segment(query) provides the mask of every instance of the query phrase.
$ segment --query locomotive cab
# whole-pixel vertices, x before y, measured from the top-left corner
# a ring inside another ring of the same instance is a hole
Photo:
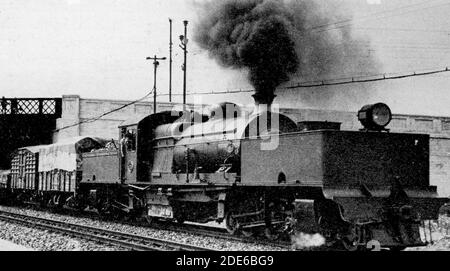
[[[136,182],[136,173],[135,169],[137,161],[137,124],[132,125],[120,127],[119,153],[120,169],[119,173],[121,182],[123,183],[127,181],[130,182]]]
[[[127,184],[148,183],[154,179],[159,177],[161,173],[172,172],[172,164],[169,158],[173,147],[177,139],[177,136],[194,123],[206,121],[207,117],[196,112],[180,111],[164,111],[141,118],[126,121],[119,126],[120,132],[120,150],[119,154],[120,166],[120,178],[122,182]]]

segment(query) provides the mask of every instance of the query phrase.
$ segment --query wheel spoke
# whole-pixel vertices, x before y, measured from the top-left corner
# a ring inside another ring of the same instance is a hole
[[[230,212],[226,215],[226,228],[229,233],[233,235],[237,234],[239,225],[238,224],[236,220],[233,216],[233,214],[234,213]]]

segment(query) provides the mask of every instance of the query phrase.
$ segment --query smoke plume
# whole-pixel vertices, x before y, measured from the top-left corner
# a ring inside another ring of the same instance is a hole
[[[369,57],[360,58],[367,48],[352,36],[351,30],[347,27],[321,31],[328,23],[350,18],[342,6],[343,2],[319,0],[218,0],[199,4],[199,21],[194,38],[201,48],[206,49],[212,57],[225,67],[248,70],[250,83],[255,87],[256,95],[273,96],[274,89],[284,83],[301,81],[333,78],[337,75],[369,73],[377,69],[375,62]]]
[[[275,1],[253,0],[228,0],[205,4],[203,11],[205,14],[202,18],[195,37],[196,41],[224,66],[236,68],[247,68],[249,72],[249,80],[256,89],[256,94],[264,96],[273,95],[273,90],[281,83],[289,80],[290,75],[296,72],[299,64],[292,32],[294,28],[294,18],[287,6]]]

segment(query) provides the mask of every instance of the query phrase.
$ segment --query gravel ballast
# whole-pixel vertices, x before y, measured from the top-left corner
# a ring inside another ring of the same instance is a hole
[[[19,245],[39,251],[108,251],[119,250],[119,248],[102,245],[93,242],[75,238],[73,238],[59,234],[47,231],[35,229],[12,223],[0,221],[0,239],[7,240]]]
[[[151,237],[170,241],[181,242],[188,244],[225,251],[275,251],[286,250],[279,247],[262,244],[245,243],[236,241],[172,231],[150,228],[94,219],[86,217],[79,217],[21,208],[0,206],[0,210],[12,212],[72,223],[102,228],[110,230],[117,231]],[[95,243],[90,241],[73,238],[52,232],[29,228],[11,223],[0,221],[0,239],[8,240],[20,245],[37,250],[58,250],[71,251],[75,250],[86,251],[101,251],[120,250],[120,248]],[[432,222],[431,224],[434,243],[424,247],[407,248],[406,251],[450,251],[450,219],[446,216],[441,216],[438,222]],[[426,230],[427,238],[429,240],[429,230],[427,226]],[[421,235],[423,236],[423,229],[421,229]]]
[[[176,242],[181,242],[187,244],[224,251],[278,251],[286,249],[275,246],[247,243],[218,238],[165,230],[137,226],[107,221],[102,221],[90,218],[82,217],[76,217],[62,214],[58,214],[35,210],[12,207],[0,206],[0,210],[18,213],[21,214],[56,220],[71,223],[102,228],[115,231],[134,234]],[[30,238],[39,244],[38,240],[42,240],[42,243],[50,242],[49,247],[51,247],[53,242],[45,236],[52,233],[44,233],[38,229],[36,232],[31,232]],[[59,245],[56,250],[73,250],[73,245]],[[9,237],[3,237],[0,234],[0,238],[12,241],[18,244],[30,247],[30,245],[19,243]],[[11,227],[1,225],[9,230],[9,228],[14,228],[15,225],[9,223]],[[67,244],[73,238],[64,237]],[[47,250],[41,248],[31,247],[40,250]],[[23,239],[20,234],[18,239]],[[93,249],[85,249],[88,250],[95,250]]]

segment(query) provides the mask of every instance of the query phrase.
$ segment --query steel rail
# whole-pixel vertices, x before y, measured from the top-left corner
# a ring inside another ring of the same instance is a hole
[[[193,224],[185,224],[179,225],[175,222],[167,222],[163,223],[155,222],[154,225],[148,226],[154,229],[162,229],[174,231],[182,233],[198,235],[226,240],[231,241],[257,245],[276,247],[289,250],[292,248],[292,243],[287,241],[277,240],[270,240],[262,238],[253,237],[249,237],[242,235],[232,235],[228,233],[226,229],[222,228],[215,228],[210,226],[206,226]]]
[[[127,249],[137,251],[212,251],[213,249],[166,240],[133,234],[109,230],[95,227],[76,224],[60,221],[15,213],[3,211],[0,211],[0,220],[46,230],[48,230],[71,236],[104,244],[121,247]]]

